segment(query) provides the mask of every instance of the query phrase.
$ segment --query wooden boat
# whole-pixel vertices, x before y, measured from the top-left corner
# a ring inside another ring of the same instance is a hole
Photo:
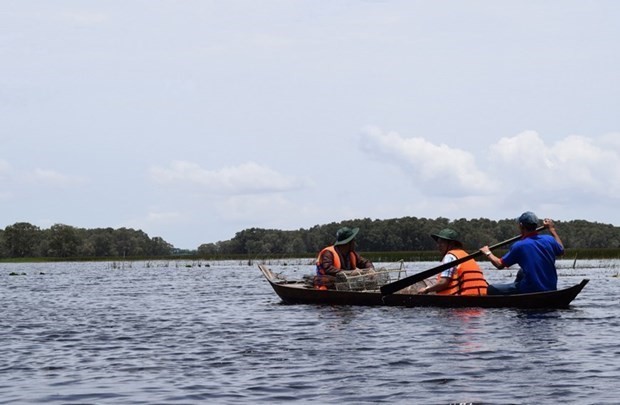
[[[465,307],[498,308],[547,309],[567,308],[590,280],[584,278],[580,283],[567,288],[545,292],[509,295],[479,296],[451,296],[431,294],[422,295],[407,293],[397,293],[383,296],[379,289],[358,291],[324,290],[315,289],[303,281],[290,281],[275,274],[267,267],[263,265],[258,265],[260,270],[271,286],[284,303],[289,304],[349,305],[366,306],[436,307],[459,308]]]

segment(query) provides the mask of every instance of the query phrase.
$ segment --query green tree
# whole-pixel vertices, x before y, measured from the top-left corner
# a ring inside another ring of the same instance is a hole
[[[18,222],[5,228],[4,233],[5,244],[9,257],[33,257],[40,256],[38,250],[40,239],[40,228],[29,223],[23,222]]]
[[[89,237],[94,247],[95,252],[95,256],[101,257],[112,256],[118,256],[118,252],[116,248],[115,239],[114,235],[115,231],[111,228],[107,228],[103,229],[96,229],[92,231]]]
[[[174,247],[173,245],[167,242],[161,237],[155,237],[150,240],[149,247],[149,255],[158,256],[163,256],[171,254]]]
[[[55,224],[50,228],[49,237],[49,242],[47,254],[48,256],[57,257],[69,257],[76,256],[80,245],[81,241],[76,228],[62,224]]]

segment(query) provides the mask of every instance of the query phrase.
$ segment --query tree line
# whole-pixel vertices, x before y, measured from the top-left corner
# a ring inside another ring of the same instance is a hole
[[[144,231],[125,228],[116,229],[108,228],[84,229],[58,223],[45,230],[26,222],[19,222],[0,230],[0,258],[59,258],[132,257],[154,257],[171,255],[174,251],[174,246],[159,237],[150,238]]]
[[[497,221],[488,219],[465,219],[451,220],[444,218],[433,219],[410,217],[383,220],[359,219],[323,225],[318,225],[308,229],[286,230],[251,228],[238,232],[231,240],[214,243],[203,244],[198,247],[198,254],[205,256],[218,254],[223,255],[314,255],[324,247],[334,243],[337,231],[341,226],[357,227],[361,228],[356,238],[358,251],[377,252],[393,252],[432,251],[436,250],[436,245],[430,234],[439,232],[442,228],[452,228],[460,234],[466,250],[474,251],[485,245],[491,245],[512,238],[520,233],[515,219],[506,219]],[[595,249],[620,248],[620,228],[612,225],[581,220],[553,221],[566,249]]]
[[[444,218],[433,219],[410,217],[383,220],[357,219],[314,226],[308,229],[286,230],[251,228],[240,231],[230,240],[202,244],[196,250],[182,251],[160,237],[149,237],[144,231],[127,228],[114,229],[109,228],[84,229],[58,223],[45,230],[26,222],[15,223],[0,231],[0,258],[54,258],[163,257],[182,254],[187,254],[208,258],[275,256],[302,257],[313,256],[324,247],[334,243],[337,231],[341,226],[359,227],[360,231],[356,238],[358,251],[364,252],[428,252],[436,250],[435,242],[429,235],[445,228],[452,228],[460,234],[466,250],[474,251],[484,245],[491,245],[511,238],[519,233],[515,219],[494,220],[484,219],[468,219],[451,220]],[[555,221],[557,230],[567,249],[620,249],[620,227],[582,220]]]

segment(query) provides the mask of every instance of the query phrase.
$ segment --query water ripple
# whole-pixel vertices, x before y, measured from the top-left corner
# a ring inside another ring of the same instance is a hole
[[[498,309],[377,308],[282,305],[256,268],[233,262],[216,262],[207,268],[155,265],[146,266],[136,262],[124,269],[112,269],[108,263],[0,264],[0,291],[4,315],[0,320],[0,403],[116,403],[139,404],[162,403],[389,403],[615,403],[619,395],[615,382],[620,376],[618,336],[620,330],[619,279],[609,277],[609,266],[586,270],[592,280],[570,309],[549,311]],[[559,280],[567,285],[578,282],[582,277],[567,271]],[[280,266],[276,272],[299,274],[308,269]],[[11,271],[27,274],[19,277],[7,277]],[[506,277],[494,271],[490,277]]]

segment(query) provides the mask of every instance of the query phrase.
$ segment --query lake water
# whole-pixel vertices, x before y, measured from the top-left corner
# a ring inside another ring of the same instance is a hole
[[[505,309],[467,309],[301,306],[283,305],[254,264],[235,262],[179,262],[0,264],[0,403],[104,404],[201,403],[231,404],[246,403],[494,403],[547,403],[620,404],[620,282],[618,261],[594,261],[560,262],[560,287],[576,284],[584,277],[591,280],[569,309],[544,311]],[[294,279],[312,271],[307,260],[270,263],[272,269]],[[515,275],[510,271],[496,271],[484,266],[489,281],[509,282]],[[437,263],[405,263],[409,274],[435,267]]]

